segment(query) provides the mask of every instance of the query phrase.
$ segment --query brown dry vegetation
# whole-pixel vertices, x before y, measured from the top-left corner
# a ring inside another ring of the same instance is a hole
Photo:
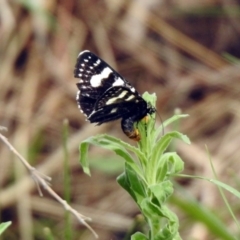
[[[0,5],[0,125],[9,128],[4,134],[14,146],[29,162],[43,173],[53,178],[52,187],[60,196],[64,197],[64,156],[62,135],[64,118],[69,120],[68,152],[69,156],[71,187],[71,204],[83,214],[93,219],[92,226],[102,239],[121,239],[133,226],[138,210],[128,195],[115,182],[116,176],[121,172],[121,168],[117,168],[117,172],[110,169],[104,162],[106,158],[113,166],[118,162],[114,154],[92,147],[90,156],[96,164],[91,179],[83,174],[78,161],[78,146],[81,141],[90,136],[100,133],[108,133],[128,141],[121,131],[119,123],[115,122],[96,127],[84,121],[84,117],[78,110],[75,100],[77,80],[73,78],[73,70],[78,53],[86,48],[93,51],[115,68],[137,88],[140,93],[147,91],[156,93],[158,97],[157,109],[163,120],[173,115],[174,109],[178,108],[191,116],[181,121],[179,130],[190,137],[192,142],[190,146],[176,142],[176,149],[185,162],[185,173],[213,178],[213,174],[205,148],[205,144],[207,145],[220,180],[236,188],[239,186],[240,157],[240,66],[237,60],[240,56],[240,2],[236,0],[219,0],[127,1],[108,0],[50,1],[13,1],[1,0]],[[67,239],[64,235],[64,210],[59,204],[45,193],[44,198],[40,198],[36,190],[36,186],[27,172],[5,145],[1,141],[0,148],[0,194],[1,222],[10,220],[14,222],[1,239],[46,239],[46,231],[50,229],[55,239]],[[236,227],[215,185],[199,180],[187,180],[180,178],[179,182],[185,189],[176,191],[178,198],[184,201],[186,193],[205,207],[215,211],[230,231],[236,233]],[[181,225],[180,230],[183,239],[207,240],[216,238],[211,234],[211,230],[192,218],[175,203],[172,207],[179,216]],[[73,239],[93,239],[92,233],[72,218]],[[227,195],[236,215],[239,214],[239,200],[231,195]]]

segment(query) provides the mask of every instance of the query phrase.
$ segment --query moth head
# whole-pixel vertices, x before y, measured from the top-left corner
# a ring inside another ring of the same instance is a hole
[[[156,108],[154,107],[148,102],[147,105],[147,113],[151,115],[152,114],[156,112]]]

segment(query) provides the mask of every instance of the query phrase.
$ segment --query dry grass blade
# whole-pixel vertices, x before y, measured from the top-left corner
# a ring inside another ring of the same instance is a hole
[[[26,167],[36,184],[38,189],[40,190],[39,185],[40,186],[43,187],[52,197],[60,203],[62,204],[65,209],[65,210],[70,212],[77,218],[79,222],[85,226],[92,232],[96,239],[98,236],[96,232],[92,229],[90,225],[86,223],[86,220],[91,220],[91,219],[81,214],[73,208],[63,199],[50,187],[48,183],[51,179],[51,178],[39,172],[27,162],[27,160],[23,157],[21,155],[9,142],[6,137],[1,134],[0,133],[0,138],[8,147],[20,160],[25,167]],[[1,129],[5,129],[2,126]],[[40,195],[42,195],[41,191],[40,191]]]

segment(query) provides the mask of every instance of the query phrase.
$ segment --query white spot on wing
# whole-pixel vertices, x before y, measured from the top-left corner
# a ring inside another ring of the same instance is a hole
[[[78,91],[76,97],[77,102],[79,100],[80,92],[81,91]],[[78,106],[79,106],[79,105],[78,104]]]
[[[112,70],[108,67],[105,67],[101,73],[96,75],[93,75],[90,81],[91,86],[93,87],[97,87],[101,86],[102,80],[103,79],[108,77],[111,72],[112,74]]]
[[[126,100],[125,98],[125,101],[129,101],[133,99],[134,98],[136,97],[134,95],[130,95]]]
[[[81,63],[81,66],[84,67],[86,65],[83,63]]]
[[[113,108],[110,113],[113,113],[117,112],[117,108]]]
[[[95,66],[98,66],[101,62],[101,60],[99,58],[96,62],[97,63],[92,64]]]
[[[92,115],[96,112],[94,109],[88,117],[88,119],[90,119]]]
[[[133,92],[135,92],[136,91],[134,87],[132,87],[129,89]]]
[[[123,79],[122,79],[118,77],[116,81],[114,82],[112,86],[124,86],[124,82]]]
[[[78,57],[83,54],[88,52],[89,53],[91,52],[89,50],[85,50],[81,52],[80,52],[78,56]]]
[[[109,99],[106,103],[106,105],[109,105],[115,102],[119,99],[123,98],[128,92],[128,90],[127,92],[126,90],[122,92],[119,96]]]
[[[118,97],[119,98],[123,98],[128,92],[126,90],[122,92]]]

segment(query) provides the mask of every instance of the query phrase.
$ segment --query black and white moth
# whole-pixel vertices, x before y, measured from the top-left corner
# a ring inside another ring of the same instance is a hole
[[[155,113],[156,109],[146,102],[129,82],[121,76],[104,61],[88,50],[85,50],[78,55],[77,61],[74,72],[74,77],[79,78],[79,82],[77,86],[79,90],[77,93],[76,99],[80,110],[91,123],[97,123],[97,125],[118,119],[121,119],[121,126],[124,133],[131,139],[138,141],[140,140],[140,135],[137,129],[134,128],[134,122],[138,122],[149,114]]]

